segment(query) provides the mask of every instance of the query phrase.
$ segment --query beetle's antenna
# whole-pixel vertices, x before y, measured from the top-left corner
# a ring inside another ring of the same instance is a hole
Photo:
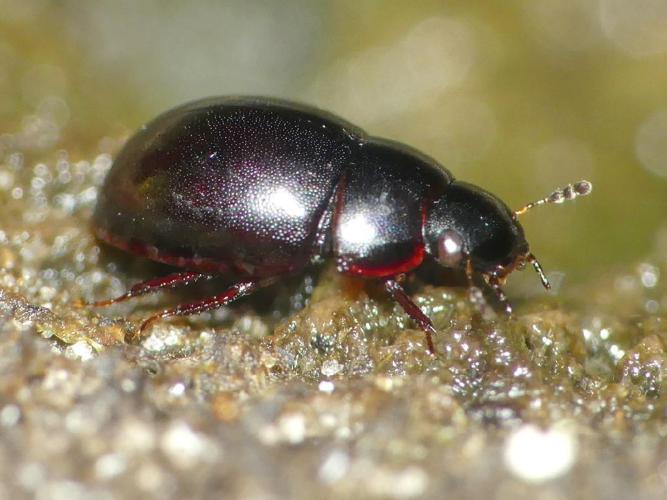
[[[528,204],[513,213],[518,216],[522,215],[534,207],[550,203],[559,204],[565,201],[574,199],[580,196],[584,196],[590,194],[592,191],[592,184],[589,181],[583,180],[571,184],[556,190],[546,197]],[[534,266],[537,261],[532,261]]]
[[[540,264],[536,258],[532,253],[526,254],[526,260],[533,266],[535,270],[538,274],[543,285],[545,289],[550,290],[551,286]]]

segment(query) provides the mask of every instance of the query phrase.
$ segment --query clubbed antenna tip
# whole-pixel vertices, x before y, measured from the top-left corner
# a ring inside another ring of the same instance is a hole
[[[515,215],[519,216],[522,215],[531,209],[537,206],[551,203],[558,204],[562,203],[565,201],[572,200],[580,196],[584,196],[590,194],[592,191],[592,183],[586,180],[582,180],[556,190],[546,197],[526,205],[518,210],[515,211]]]

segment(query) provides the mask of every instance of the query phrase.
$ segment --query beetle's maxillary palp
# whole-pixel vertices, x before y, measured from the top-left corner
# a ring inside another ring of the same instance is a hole
[[[549,290],[551,289],[551,285],[540,264],[534,255],[531,253],[526,256],[526,260],[531,263],[535,270],[538,274],[543,285],[545,289]]]
[[[526,205],[514,212],[516,216],[522,215],[531,209],[537,206],[552,203],[559,204],[569,200],[572,200],[580,196],[586,196],[592,192],[592,183],[586,180],[581,180],[556,190],[546,197]]]

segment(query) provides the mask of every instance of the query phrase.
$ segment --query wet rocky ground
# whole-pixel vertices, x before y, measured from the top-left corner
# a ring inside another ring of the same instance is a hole
[[[667,232],[664,225],[665,130],[662,56],[664,29],[653,23],[658,2],[645,2],[628,16],[623,2],[600,0],[602,22],[588,3],[544,0],[506,12],[425,2],[418,7],[359,9],[356,1],[338,11],[325,2],[246,2],[195,4],[140,2],[137,16],[127,14],[129,2],[52,4],[35,0],[0,0],[0,498],[76,499],[191,498],[339,498],[658,499],[667,496]],[[142,337],[135,334],[143,318],[162,307],[216,291],[225,283],[215,281],[180,292],[163,293],[107,308],[76,307],[76,303],[118,296],[135,282],[166,273],[168,269],[99,244],[91,234],[89,222],[99,188],[115,154],[133,128],[154,113],[142,105],[176,101],[195,84],[198,92],[246,89],[252,81],[272,82],[277,70],[269,62],[287,52],[273,93],[307,98],[431,153],[459,175],[511,197],[540,196],[559,184],[587,177],[596,185],[593,195],[571,207],[527,218],[527,233],[539,256],[560,263],[550,275],[557,292],[549,294],[513,275],[507,291],[517,310],[514,318],[482,316],[462,288],[416,279],[407,284],[416,301],[435,321],[437,356],[426,352],[423,334],[375,285],[341,278],[331,267],[316,268],[215,313],[155,323]],[[210,26],[206,38],[188,38],[192,26]],[[213,66],[232,70],[193,77]],[[281,46],[275,33],[297,33]],[[206,23],[219,18],[227,22],[226,31]],[[205,50],[211,46],[232,48],[212,55]],[[89,48],[98,66],[84,60]],[[226,43],[210,44],[229,31]]]
[[[77,299],[93,300],[118,295],[134,282],[167,270],[102,246],[92,237],[88,222],[97,189],[112,161],[108,153],[74,162],[62,151],[43,161],[34,161],[13,136],[5,136],[0,171],[0,198],[3,205],[0,244],[0,496],[50,498],[228,497],[243,498],[383,497],[522,498],[663,498],[667,488],[666,397],[663,382],[666,366],[667,238],[657,238],[655,254],[644,261],[555,296],[540,295],[518,302],[516,318],[483,318],[460,288],[414,284],[415,299],[437,324],[436,357],[426,351],[422,334],[378,289],[342,278],[330,267],[268,290],[259,297],[212,314],[157,323],[140,338],[135,335],[141,319],[160,306],[220,286],[215,283],[177,295],[167,293],[103,309],[73,307]]]

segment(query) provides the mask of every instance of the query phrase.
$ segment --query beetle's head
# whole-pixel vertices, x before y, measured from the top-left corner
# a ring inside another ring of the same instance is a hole
[[[464,268],[470,265],[476,273],[507,275],[529,252],[523,229],[516,216],[500,199],[476,186],[462,182],[454,181],[448,187],[444,195],[434,202],[427,215],[425,231],[428,252],[442,265],[449,268]]]
[[[592,186],[586,180],[569,185],[536,202],[531,203],[516,211],[512,211],[497,197],[476,186],[462,182],[454,181],[448,187],[444,195],[434,202],[426,215],[425,234],[427,252],[445,267],[465,269],[469,272],[478,273],[497,282],[503,281],[508,274],[517,268],[523,268],[526,262],[531,263],[539,274],[544,286],[549,289],[549,284],[538,262],[531,253],[518,217],[534,206],[549,203],[557,203],[590,193]]]

